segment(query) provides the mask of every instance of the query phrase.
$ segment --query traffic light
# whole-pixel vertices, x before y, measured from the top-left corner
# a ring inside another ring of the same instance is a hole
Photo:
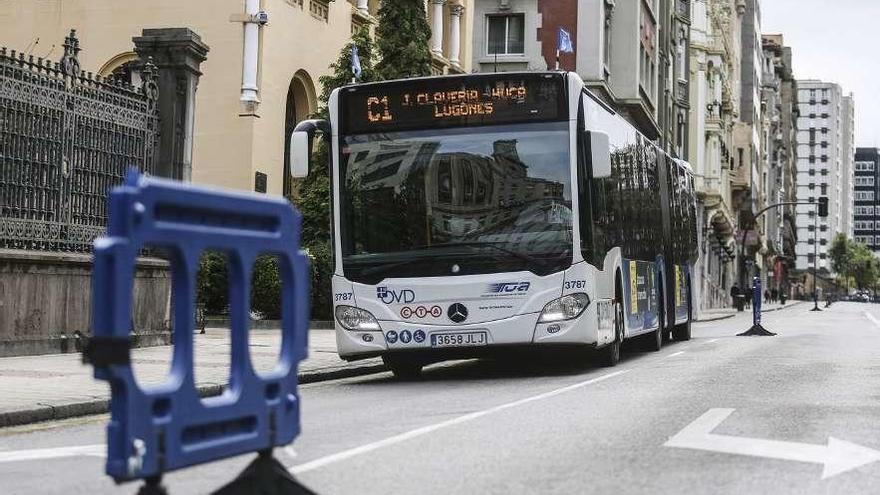
[[[818,197],[818,217],[828,217],[828,197]]]

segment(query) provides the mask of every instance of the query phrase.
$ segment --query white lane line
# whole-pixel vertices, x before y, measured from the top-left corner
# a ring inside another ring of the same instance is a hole
[[[545,399],[590,385],[627,373],[632,370],[626,369],[604,375],[598,377],[544,393],[457,417],[452,419],[419,428],[374,442],[333,454],[308,462],[290,467],[289,471],[295,475],[316,469],[363,454],[431,433],[441,429],[471,421],[495,413]]]
[[[685,351],[679,351],[666,356],[668,358],[675,357],[681,355],[685,353]]]
[[[873,323],[876,327],[880,328],[880,321],[873,316],[870,312],[866,311],[863,312],[864,316]]]
[[[710,339],[712,340],[707,341],[707,343],[714,343],[718,341],[720,339],[716,338],[714,339]]]
[[[106,453],[106,445],[102,444],[98,445],[89,445],[68,447],[37,449],[13,451],[0,452],[0,464],[4,463],[37,460],[41,460],[61,458],[85,456],[98,457],[105,457]]]

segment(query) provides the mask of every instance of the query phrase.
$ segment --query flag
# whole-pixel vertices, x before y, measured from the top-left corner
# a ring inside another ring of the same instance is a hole
[[[362,73],[362,69],[361,64],[359,59],[358,48],[356,45],[352,45],[351,57],[352,71],[356,79],[359,79]]]
[[[574,53],[574,48],[570,33],[568,33],[565,29],[560,27],[558,32],[558,36],[557,51],[560,53]]]

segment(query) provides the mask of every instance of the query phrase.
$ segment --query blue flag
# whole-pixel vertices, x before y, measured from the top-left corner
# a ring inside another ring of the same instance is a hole
[[[352,71],[355,78],[359,79],[362,73],[362,69],[359,57],[358,51],[358,47],[355,45],[353,45],[351,55]]]
[[[570,33],[568,33],[565,29],[560,27],[558,32],[558,36],[557,51],[561,53],[574,53],[574,48]]]

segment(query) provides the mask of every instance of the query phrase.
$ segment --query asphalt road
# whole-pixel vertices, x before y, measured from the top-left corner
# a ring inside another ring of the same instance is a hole
[[[387,373],[302,386],[304,432],[291,449],[278,449],[277,456],[305,484],[320,494],[459,493],[775,493],[879,493],[880,482],[880,445],[880,305],[838,303],[824,313],[810,313],[806,304],[765,315],[765,327],[780,334],[775,337],[735,337],[750,326],[748,315],[695,326],[693,341],[669,344],[656,354],[629,349],[618,368],[599,368],[588,360],[554,359],[455,362],[429,367],[422,382],[396,382]],[[103,460],[96,445],[102,442],[105,416],[0,430],[0,494],[59,494],[136,493],[135,483],[117,487],[103,475]],[[207,493],[227,482],[251,459],[244,457],[182,471],[165,477],[170,494]]]

